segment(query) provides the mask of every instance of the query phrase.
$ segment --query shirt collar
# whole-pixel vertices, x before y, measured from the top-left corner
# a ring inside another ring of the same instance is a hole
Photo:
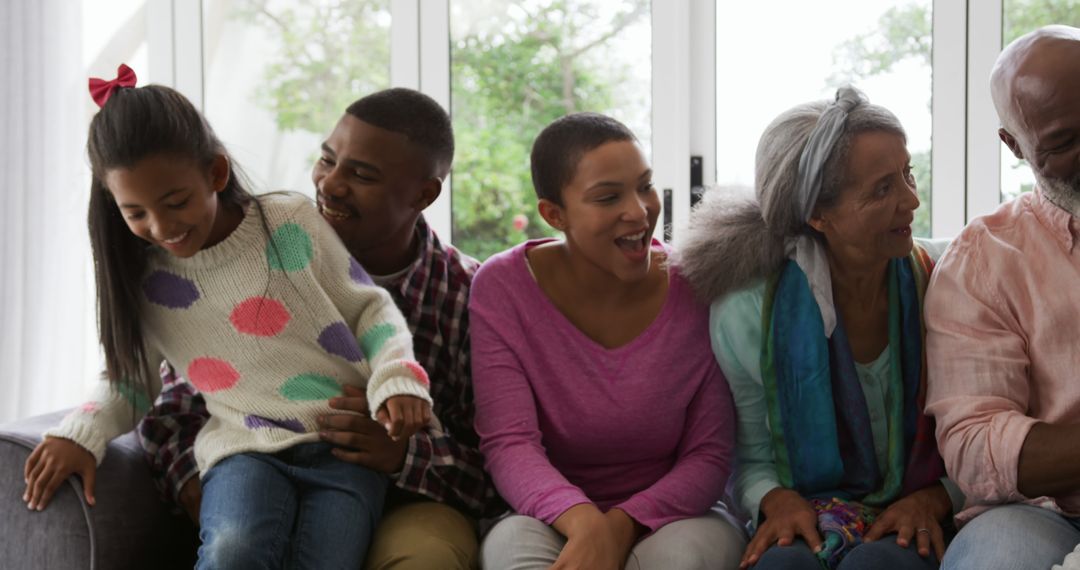
[[[430,267],[435,249],[435,236],[422,215],[418,219],[415,230],[418,246],[417,254],[411,265],[394,282],[387,284],[386,288],[396,291],[403,297],[407,298],[410,290],[424,289],[431,271],[426,270]]]
[[[1068,252],[1072,252],[1080,232],[1080,226],[1074,216],[1047,199],[1042,190],[1036,187],[1035,196],[1032,202],[1032,210],[1039,221],[1061,244]]]

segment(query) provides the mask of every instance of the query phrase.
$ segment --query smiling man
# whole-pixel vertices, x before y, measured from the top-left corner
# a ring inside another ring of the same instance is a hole
[[[383,427],[370,418],[363,393],[353,391],[331,401],[330,406],[350,413],[323,417],[321,438],[336,445],[338,458],[389,474],[392,488],[369,552],[367,567],[377,569],[472,568],[476,563],[477,540],[474,521],[489,509],[497,509],[499,501],[483,469],[474,429],[469,353],[467,299],[477,262],[442,243],[426,223],[421,212],[438,197],[453,160],[454,142],[449,116],[434,100],[418,92],[399,88],[374,93],[351,104],[324,143],[312,173],[320,212],[375,282],[388,290],[406,319],[414,338],[414,353],[430,375],[434,414],[441,420],[441,428],[428,427],[407,440],[392,441]],[[170,370],[164,369],[162,396],[140,427],[140,435],[161,489],[197,520],[201,491],[192,452],[195,436],[208,417],[200,395]]]
[[[950,476],[967,495],[969,509],[957,516],[962,521],[970,520],[947,550],[941,567],[950,569],[1047,568],[1063,559],[1080,541],[1080,385],[1077,381],[1080,359],[1077,338],[1080,334],[1080,210],[1080,28],[1051,25],[1021,37],[1003,50],[991,76],[991,91],[1001,123],[999,135],[1017,157],[1029,161],[1037,181],[1036,190],[1001,206],[994,214],[974,220],[952,244],[935,271],[929,287],[925,311],[929,368],[928,412],[936,416],[939,445]]]

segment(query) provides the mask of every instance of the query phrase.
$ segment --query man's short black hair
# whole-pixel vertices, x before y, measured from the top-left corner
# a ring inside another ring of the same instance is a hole
[[[347,113],[371,125],[393,132],[404,134],[408,140],[430,154],[436,176],[445,178],[449,171],[454,157],[454,137],[450,118],[445,110],[432,98],[415,90],[404,88],[391,88],[368,95],[354,102],[346,109]]]
[[[598,113],[582,112],[567,115],[556,120],[547,126],[534,141],[531,153],[531,170],[533,186],[538,198],[562,205],[561,191],[572,180],[579,162],[586,153],[608,142],[627,141],[638,141],[632,131],[616,119]]]

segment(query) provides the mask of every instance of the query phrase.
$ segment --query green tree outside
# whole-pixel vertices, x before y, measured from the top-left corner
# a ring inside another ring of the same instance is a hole
[[[462,0],[454,4],[478,6],[489,22],[465,26],[466,33],[456,34],[451,45],[452,111],[459,148],[453,176],[453,241],[464,250],[482,259],[521,240],[555,234],[536,214],[527,157],[533,138],[546,124],[565,113],[582,110],[608,112],[635,106],[623,88],[631,74],[631,63],[612,61],[604,46],[620,32],[647,19],[649,0],[625,0],[616,10],[602,9],[591,0],[533,0],[525,2]],[[281,51],[272,55],[257,102],[273,112],[281,129],[324,133],[347,104],[361,95],[389,86],[389,45],[384,28],[390,12],[387,0],[297,0],[287,3],[264,0],[247,0],[235,15],[258,24],[280,39]],[[845,40],[836,50],[837,73],[827,81],[834,86],[888,72],[899,62],[910,59],[931,65],[932,15],[927,7],[913,4],[894,8],[883,13],[876,30]],[[1008,41],[1048,22],[1080,25],[1080,0],[1005,0],[1003,40]],[[917,235],[930,235],[929,199],[932,186],[929,151],[912,156],[922,203],[914,228]],[[649,137],[647,112],[644,119],[617,114],[647,143]]]
[[[291,0],[285,3],[266,0],[247,0],[237,6],[232,17],[263,27],[281,46],[279,52],[271,54],[263,75],[264,80],[256,94],[256,102],[273,113],[280,131],[298,130],[323,135],[336,123],[344,109],[359,97],[389,87],[389,0]]]
[[[458,143],[453,178],[453,241],[459,248],[481,259],[527,239],[558,235],[538,216],[528,160],[532,142],[545,125],[568,113],[585,110],[611,113],[628,124],[644,142],[648,143],[648,123],[615,112],[640,102],[619,97],[630,73],[629,63],[596,60],[609,40],[646,18],[649,0],[628,0],[612,13],[591,0],[545,0],[519,4],[486,0],[473,0],[461,3],[483,14],[451,19],[452,118]]]
[[[608,57],[608,42],[620,33],[647,20],[650,0],[623,0],[613,11],[611,1],[602,6],[594,0],[531,0],[523,2],[496,0],[457,0],[451,6],[470,17],[451,18],[453,37],[451,49],[452,105],[457,151],[452,179],[453,242],[464,251],[481,259],[527,239],[557,234],[537,215],[529,168],[529,153],[533,139],[546,124],[567,113],[586,110],[611,113],[629,125],[649,147],[648,94],[626,93],[624,88],[632,74],[631,63]],[[232,15],[260,26],[279,41],[280,51],[271,55],[256,102],[273,112],[280,131],[301,130],[322,135],[355,98],[389,86],[389,44],[385,23],[390,16],[388,0],[246,0]]]

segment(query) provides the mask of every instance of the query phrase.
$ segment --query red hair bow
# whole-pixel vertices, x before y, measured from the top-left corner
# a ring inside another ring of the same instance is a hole
[[[89,78],[89,90],[92,97],[99,107],[103,107],[109,98],[116,89],[120,87],[135,87],[136,83],[136,76],[133,70],[125,64],[120,64],[117,73],[117,78],[109,81],[96,78]]]

